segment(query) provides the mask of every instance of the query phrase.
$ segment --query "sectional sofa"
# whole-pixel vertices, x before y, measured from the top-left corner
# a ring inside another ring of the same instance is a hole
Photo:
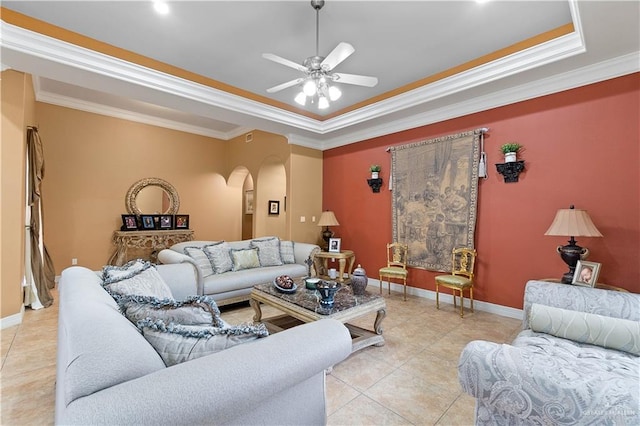
[[[294,278],[306,276],[314,272],[311,263],[316,252],[320,252],[320,247],[314,244],[281,240],[276,237],[263,237],[255,239],[228,242],[224,241],[193,241],[175,244],[169,249],[160,250],[158,260],[164,264],[191,263],[197,270],[197,295],[211,295],[219,306],[248,300],[253,286],[259,284],[273,281],[278,275],[288,275]]]
[[[346,358],[351,352],[351,338],[346,327],[336,320],[321,320],[231,347],[206,356],[169,366],[136,325],[122,314],[114,298],[106,291],[100,276],[87,268],[75,266],[63,270],[59,286],[59,311],[55,416],[55,423],[62,425],[142,425],[251,424],[274,425],[317,425],[326,423],[325,370]],[[172,298],[181,300],[193,294],[197,287],[197,277],[191,264],[157,265],[157,271],[170,290]]]

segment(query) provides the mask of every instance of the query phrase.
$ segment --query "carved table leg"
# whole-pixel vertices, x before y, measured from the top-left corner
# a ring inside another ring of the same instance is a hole
[[[386,311],[385,309],[381,309],[377,311],[377,313],[376,318],[374,322],[374,330],[378,335],[382,335],[383,331],[381,324],[383,320],[386,316]]]
[[[252,298],[249,301],[250,306],[254,309],[255,314],[253,318],[254,323],[255,322],[260,322],[262,318],[262,310],[261,312],[260,302]]]

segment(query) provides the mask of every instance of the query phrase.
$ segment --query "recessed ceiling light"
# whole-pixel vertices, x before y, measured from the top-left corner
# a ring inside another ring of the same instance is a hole
[[[167,3],[163,1],[154,1],[153,4],[154,8],[156,12],[162,15],[165,15],[169,13],[169,7]]]

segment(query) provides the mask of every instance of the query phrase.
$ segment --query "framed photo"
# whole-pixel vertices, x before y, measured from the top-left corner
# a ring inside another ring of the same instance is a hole
[[[138,228],[137,223],[137,219],[136,215],[124,214],[122,214],[122,220],[123,224],[121,228],[121,230],[126,231],[137,230]]]
[[[163,229],[168,230],[173,229],[173,215],[160,215],[159,218],[159,229]]]
[[[175,215],[175,229],[189,229],[189,215]]]
[[[280,207],[280,202],[278,201],[270,200],[269,203],[269,208],[268,213],[271,215],[279,215]]]
[[[331,252],[338,253],[340,252],[341,240],[340,238],[330,238],[329,241],[329,247],[328,251]]]
[[[156,223],[154,219],[154,215],[141,215],[141,221],[142,229],[147,230],[151,230],[156,229]]]
[[[245,192],[245,214],[253,214],[254,212],[254,194],[253,190],[248,190],[246,191]]]
[[[572,284],[591,287],[595,287],[599,274],[601,265],[600,263],[578,260],[572,282]]]

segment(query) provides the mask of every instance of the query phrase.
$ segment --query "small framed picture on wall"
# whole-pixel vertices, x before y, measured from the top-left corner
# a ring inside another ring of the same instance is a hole
[[[601,265],[600,263],[578,260],[572,282],[572,284],[583,286],[595,287],[599,274]]]
[[[339,253],[341,250],[340,251],[341,243],[341,239],[339,238],[330,238],[329,241],[329,252]]]
[[[189,215],[175,215],[175,229],[189,229]]]
[[[279,215],[280,207],[280,202],[278,201],[271,200],[270,199],[268,208],[269,206],[268,214],[271,215]]]

